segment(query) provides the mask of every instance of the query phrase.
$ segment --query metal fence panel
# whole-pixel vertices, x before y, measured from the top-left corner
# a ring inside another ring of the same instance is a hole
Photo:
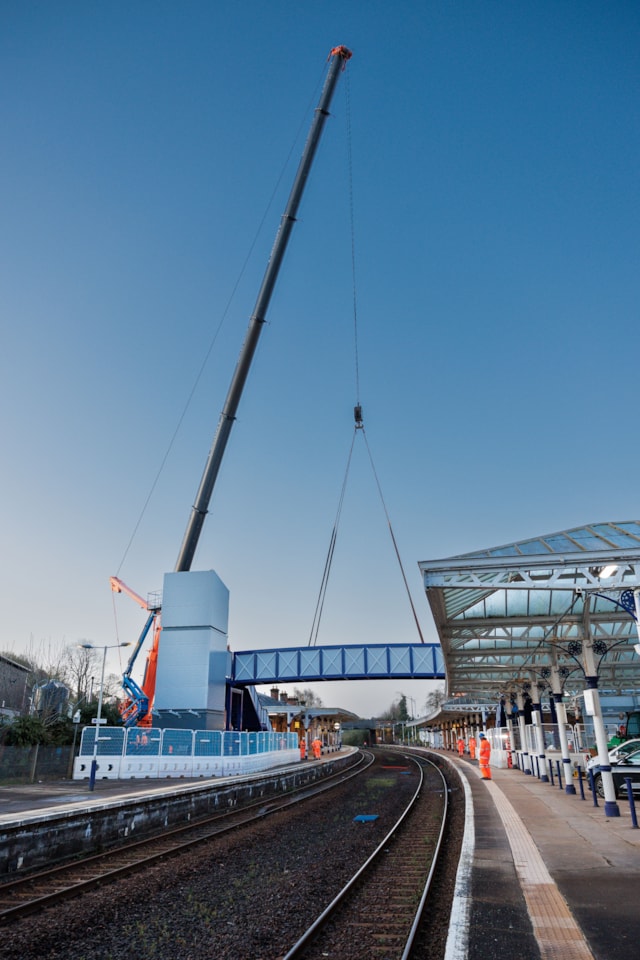
[[[34,746],[0,746],[0,781],[7,782],[29,783],[44,780],[52,780],[63,779],[68,776],[72,755],[73,746],[53,746],[38,745]]]

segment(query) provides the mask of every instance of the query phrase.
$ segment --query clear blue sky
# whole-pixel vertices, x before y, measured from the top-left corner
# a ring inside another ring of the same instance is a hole
[[[20,651],[45,643],[136,639],[143,615],[126,597],[113,604],[108,577],[117,573],[141,594],[161,588],[163,573],[173,568],[215,427],[333,46],[346,43],[355,53],[338,90],[213,499],[194,569],[215,568],[231,591],[230,643],[235,650],[307,643],[352,434],[355,390],[346,92],[350,102],[361,399],[369,443],[426,639],[436,639],[416,563],[592,522],[637,518],[639,453],[635,429],[638,396],[640,7],[634,2],[332,2],[39,2],[3,0],[1,29],[0,268],[2,432],[0,649]],[[319,642],[414,641],[417,637],[363,442],[357,442]],[[428,685],[397,683],[317,686],[323,701],[371,714],[386,706],[402,691],[423,703]],[[225,319],[132,544],[128,545],[209,347]],[[243,265],[291,149],[293,153],[244,273]]]

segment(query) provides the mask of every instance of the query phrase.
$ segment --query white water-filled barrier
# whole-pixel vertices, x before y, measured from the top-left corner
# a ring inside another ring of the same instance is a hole
[[[101,727],[96,738],[96,727],[84,727],[82,735],[79,754],[74,763],[73,780],[89,779],[93,759],[97,762],[96,779],[188,778],[231,776],[260,771],[276,766],[300,761],[298,738],[296,733],[166,729],[146,728]]]

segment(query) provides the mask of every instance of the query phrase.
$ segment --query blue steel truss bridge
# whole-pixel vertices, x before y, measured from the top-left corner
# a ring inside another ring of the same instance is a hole
[[[419,679],[442,680],[446,678],[442,650],[440,644],[388,644],[340,645],[270,649],[236,652],[233,656],[231,681],[235,687],[268,684],[330,680],[395,679]]]

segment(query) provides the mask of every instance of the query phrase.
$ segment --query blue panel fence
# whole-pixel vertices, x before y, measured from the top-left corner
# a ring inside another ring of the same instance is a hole
[[[280,751],[298,749],[298,733],[288,733],[232,731],[194,731],[178,729],[101,727],[97,743],[96,756],[151,757],[240,757]],[[93,756],[96,741],[94,727],[85,727],[82,732],[79,756]]]

